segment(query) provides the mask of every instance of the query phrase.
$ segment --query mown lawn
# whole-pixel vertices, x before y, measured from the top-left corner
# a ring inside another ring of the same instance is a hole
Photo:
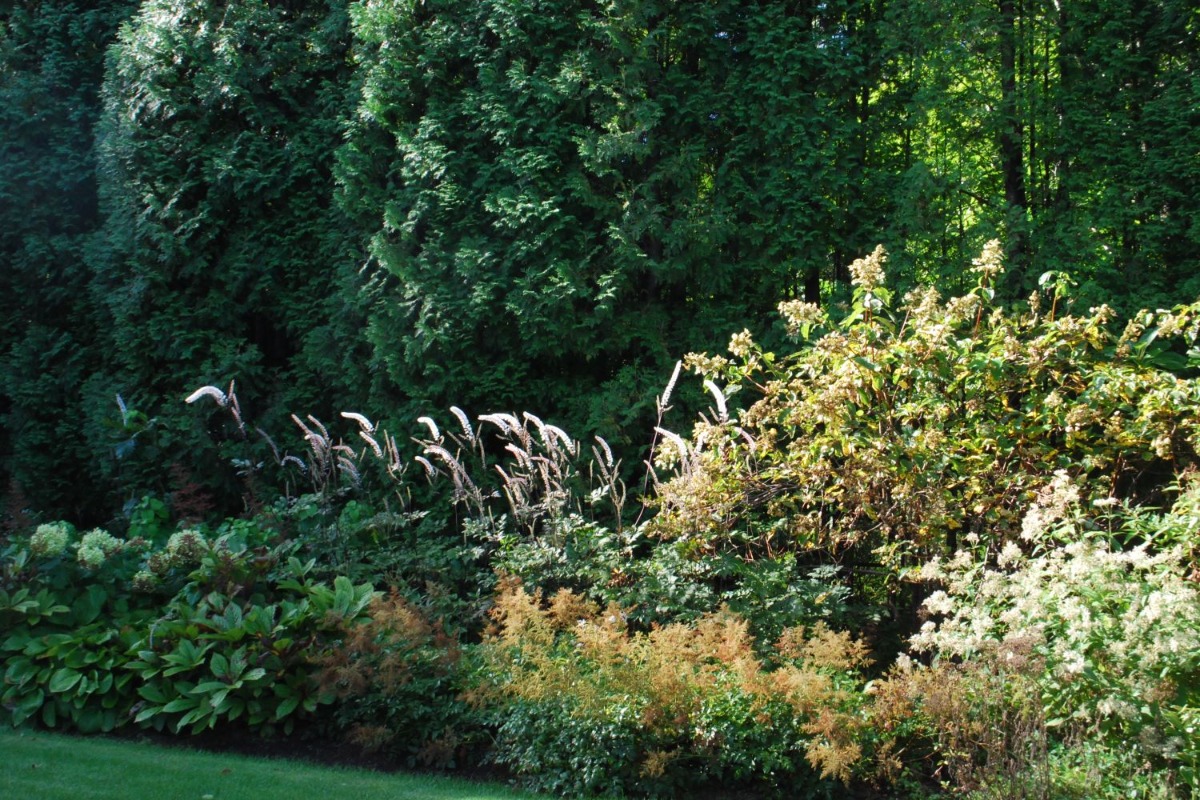
[[[317,800],[519,800],[532,797],[498,786],[424,775],[388,774],[226,754],[207,753],[132,741],[67,736],[42,732],[0,729],[0,800],[304,800],[311,797]]]

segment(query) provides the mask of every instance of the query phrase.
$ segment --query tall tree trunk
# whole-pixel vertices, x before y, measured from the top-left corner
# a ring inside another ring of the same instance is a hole
[[[1016,0],[998,0],[1000,15],[999,39],[1001,95],[1000,108],[999,152],[1003,176],[1004,194],[1010,222],[1008,233],[1007,257],[1011,279],[1018,290],[1022,287],[1028,261],[1028,245],[1025,228],[1025,217],[1028,208],[1023,151],[1024,128],[1020,115],[1016,67],[1018,41]]]

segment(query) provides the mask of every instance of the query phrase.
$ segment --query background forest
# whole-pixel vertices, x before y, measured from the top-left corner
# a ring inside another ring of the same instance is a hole
[[[556,794],[684,795],[711,785],[784,796],[1177,797],[1200,790],[1200,479],[1200,9],[1185,0],[851,0],[829,2],[486,0],[100,0],[14,0],[0,16],[0,647],[0,708],[9,720],[91,731],[124,727],[323,737],[424,767],[493,766]]]

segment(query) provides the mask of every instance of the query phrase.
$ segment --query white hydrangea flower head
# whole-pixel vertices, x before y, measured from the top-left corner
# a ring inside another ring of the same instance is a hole
[[[731,338],[728,348],[729,352],[736,357],[740,358],[744,358],[750,354],[754,345],[752,336],[748,329],[744,329],[740,332],[734,334]]]
[[[993,239],[986,243],[980,255],[973,260],[972,272],[981,275],[985,282],[989,282],[997,276],[1004,273],[1003,259],[1004,255],[999,239]]]
[[[1014,541],[1007,541],[1003,547],[997,558],[997,564],[1002,568],[1007,568],[1019,564],[1023,557],[1023,554],[1019,546]]]
[[[867,291],[871,291],[884,284],[886,278],[884,267],[887,257],[886,251],[882,245],[878,245],[870,255],[856,260],[850,264],[849,269],[852,284],[858,286]]]
[[[70,531],[64,523],[56,522],[57,523],[43,524],[38,526],[30,541],[30,549],[33,555],[45,558],[52,558],[62,555],[67,549],[70,538]]]
[[[953,613],[955,609],[955,604],[948,594],[944,591],[938,590],[929,595],[923,603],[924,607],[929,613],[947,615]]]
[[[778,310],[785,321],[788,334],[793,337],[807,334],[806,332],[825,323],[827,319],[827,315],[818,304],[800,300],[782,301],[778,306]]]
[[[80,565],[91,570],[95,570],[101,567],[106,559],[104,551],[98,547],[92,546],[80,546],[77,551],[77,559]]]

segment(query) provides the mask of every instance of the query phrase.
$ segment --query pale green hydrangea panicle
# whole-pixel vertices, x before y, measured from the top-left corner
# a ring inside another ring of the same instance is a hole
[[[84,534],[81,539],[76,552],[78,562],[87,569],[94,570],[102,566],[106,559],[123,548],[124,543],[104,530],[97,528]]]
[[[792,300],[779,303],[778,311],[784,319],[789,337],[807,338],[813,329],[827,323],[827,315],[818,304],[799,300]]]
[[[203,556],[209,551],[210,544],[199,531],[192,529],[184,529],[173,534],[168,541],[166,549],[167,556],[172,566],[186,567],[198,564]]]
[[[972,272],[980,275],[984,284],[989,283],[1004,272],[1003,260],[1004,256],[1001,244],[997,238],[986,243],[980,255],[973,260]]]
[[[30,540],[30,551],[35,556],[45,558],[52,558],[60,556],[66,551],[70,543],[71,533],[69,528],[65,523],[57,522],[39,525]]]

